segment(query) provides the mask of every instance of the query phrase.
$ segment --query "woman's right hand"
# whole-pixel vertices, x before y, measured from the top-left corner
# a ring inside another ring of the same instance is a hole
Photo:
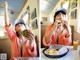
[[[9,26],[9,22],[8,11],[8,4],[5,0],[4,5],[4,15],[5,25],[8,26]]]
[[[54,22],[54,28],[55,30],[58,29],[59,26],[61,26],[61,21],[57,20]]]
[[[9,6],[8,5],[6,1],[5,0],[4,5],[5,8]]]

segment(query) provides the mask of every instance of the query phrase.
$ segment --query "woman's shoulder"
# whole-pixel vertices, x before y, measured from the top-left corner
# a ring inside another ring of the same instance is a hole
[[[47,29],[51,29],[53,26],[54,25],[49,25],[48,24]]]

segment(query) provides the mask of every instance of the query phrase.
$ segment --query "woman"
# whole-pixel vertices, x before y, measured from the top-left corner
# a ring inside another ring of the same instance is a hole
[[[43,44],[44,46],[48,46],[49,47],[51,45],[56,44],[67,45],[71,45],[71,31],[68,20],[66,20],[66,10],[63,8],[59,9],[59,10],[55,12],[54,19],[54,23],[51,25],[47,27],[45,34],[43,38]]]
[[[30,31],[27,29],[26,28],[26,26],[23,20],[21,19],[16,20],[15,25],[15,31],[17,32],[15,32],[10,28],[11,24],[9,22],[7,10],[8,6],[7,2],[5,2],[4,4],[5,12],[4,10],[5,17],[4,15],[5,21],[5,28],[9,37],[11,41],[11,52],[12,50],[11,55],[11,60],[15,60],[12,58],[17,57],[36,57],[37,55],[36,45],[34,37],[31,32],[32,31]],[[25,29],[27,32],[27,34],[28,38],[24,37],[26,36],[22,34],[22,30],[23,32]],[[32,37],[34,39],[29,39]]]

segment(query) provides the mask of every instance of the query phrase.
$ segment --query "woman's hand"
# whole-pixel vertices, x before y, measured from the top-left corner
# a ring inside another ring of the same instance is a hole
[[[26,29],[25,31],[24,29],[23,36],[25,37],[29,40],[31,41],[34,40],[34,34],[32,34],[32,32],[30,30]]]
[[[54,29],[57,30],[62,24],[62,22],[58,20],[56,20],[54,24]]]
[[[66,37],[70,36],[71,32],[71,29],[68,21],[65,21],[63,26],[68,32],[66,36]]]
[[[63,27],[67,29],[69,29],[70,25],[69,27],[69,21],[64,21]]]
[[[4,7],[7,8],[8,6],[7,2],[5,0],[4,5]]]
[[[4,3],[4,15],[5,25],[8,26],[9,26],[9,22],[8,11],[8,5],[6,1]]]

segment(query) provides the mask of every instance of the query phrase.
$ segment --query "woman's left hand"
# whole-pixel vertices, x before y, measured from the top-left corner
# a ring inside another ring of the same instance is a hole
[[[23,36],[30,40],[31,42],[34,38],[34,33],[33,35],[31,31],[26,29],[23,34]]]
[[[71,29],[69,23],[69,21],[65,21],[63,25],[66,30],[68,31],[67,35],[68,37],[71,33]]]
[[[69,21],[64,21],[63,23],[63,27],[67,29],[71,26],[69,26]]]

